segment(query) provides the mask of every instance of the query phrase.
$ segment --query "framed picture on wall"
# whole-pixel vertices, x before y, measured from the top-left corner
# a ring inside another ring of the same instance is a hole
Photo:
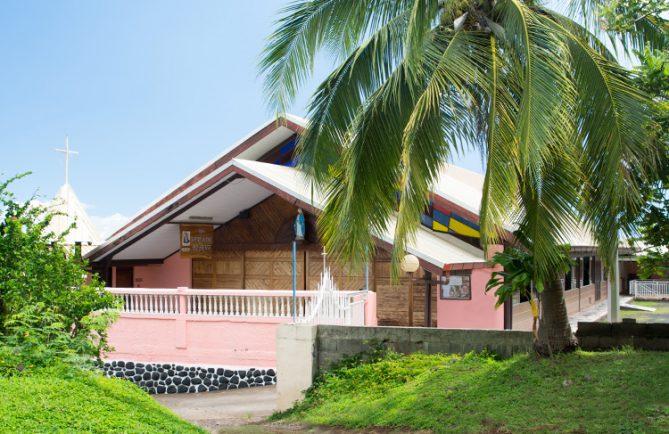
[[[454,273],[442,275],[441,280],[441,284],[440,299],[466,300],[471,300],[471,274],[468,272],[452,272]]]

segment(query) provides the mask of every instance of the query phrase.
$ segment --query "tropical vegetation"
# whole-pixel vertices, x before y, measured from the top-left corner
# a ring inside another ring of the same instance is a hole
[[[285,111],[306,81],[320,52],[330,52],[339,64],[315,92],[308,105],[308,127],[298,143],[299,167],[328,195],[328,203],[319,218],[320,233],[328,250],[351,262],[361,262],[374,251],[374,236],[388,227],[391,216],[396,215],[394,264],[398,263],[419,224],[419,213],[426,208],[430,187],[444,163],[457,154],[473,149],[480,151],[486,168],[480,217],[482,247],[508,240],[510,227],[521,231],[531,247],[532,277],[545,300],[543,312],[557,312],[564,317],[544,322],[547,332],[539,349],[565,350],[574,347],[559,280],[565,236],[579,224],[591,229],[606,267],[615,263],[621,233],[632,234],[636,217],[644,205],[642,187],[655,177],[660,160],[651,98],[636,85],[634,74],[618,64],[609,40],[625,51],[662,48],[666,41],[660,29],[667,23],[652,16],[636,16],[633,30],[603,32],[598,26],[605,1],[585,0],[572,2],[573,19],[532,0],[297,0],[283,9],[260,62],[269,101],[278,113]]]
[[[405,432],[411,430],[445,433],[623,433],[666,432],[669,428],[669,380],[663,370],[669,362],[669,353],[648,353],[626,350],[594,353],[581,351],[558,355],[553,359],[537,359],[532,355],[519,355],[507,360],[498,360],[488,355],[469,354],[464,356],[415,354],[407,356],[392,354],[381,360],[356,366],[343,366],[322,376],[307,393],[306,399],[287,412],[273,416],[288,422],[298,421],[310,424],[342,426],[348,428],[386,428],[391,432]]]
[[[39,369],[29,374],[23,373],[9,377],[0,377],[0,433],[181,433],[203,433],[207,432],[181,419],[159,404],[143,391],[130,382],[104,377],[96,373],[83,371],[61,366]]]
[[[0,374],[12,375],[27,369],[69,363],[76,366],[91,365],[107,347],[106,330],[115,317],[117,303],[112,295],[106,291],[98,278],[87,273],[87,265],[72,246],[65,246],[62,241],[65,234],[55,234],[49,230],[49,224],[54,215],[49,209],[34,205],[32,200],[20,203],[9,190],[10,184],[18,178],[14,178],[0,184]]]

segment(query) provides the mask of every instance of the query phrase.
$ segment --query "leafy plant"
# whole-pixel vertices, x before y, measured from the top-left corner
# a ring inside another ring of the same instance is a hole
[[[0,366],[7,367],[10,360],[15,368],[30,366],[48,366],[56,360],[67,360],[99,358],[100,354],[106,347],[106,328],[115,319],[117,302],[113,295],[107,292],[96,276],[89,275],[86,270],[87,264],[75,255],[72,248],[62,244],[65,234],[56,234],[48,230],[50,221],[55,216],[47,209],[31,205],[31,201],[18,202],[7,187],[22,175],[0,184],[0,345],[5,356]]]

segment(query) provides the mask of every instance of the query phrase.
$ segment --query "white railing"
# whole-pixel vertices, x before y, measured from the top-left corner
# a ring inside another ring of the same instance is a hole
[[[107,288],[123,301],[122,312],[134,314],[165,315],[185,315],[207,317],[270,318],[293,320],[293,298],[291,290],[241,290],[219,289],[206,290],[196,289],[159,289],[137,288]],[[364,313],[365,291],[337,291],[338,302],[334,303],[326,303],[328,315],[324,316],[318,315],[317,323],[333,323],[331,322],[320,322],[332,318],[342,319],[338,324],[354,324],[364,325]],[[303,322],[307,318],[313,317],[314,307],[318,299],[319,291],[296,291],[295,316],[296,322]]]
[[[630,282],[630,290],[635,299],[669,299],[669,281],[651,280],[634,280]]]
[[[143,314],[147,313],[162,314],[175,314],[179,313],[179,297],[174,290],[152,290],[150,293],[145,291],[128,288],[107,288],[113,293],[123,302],[123,312]]]

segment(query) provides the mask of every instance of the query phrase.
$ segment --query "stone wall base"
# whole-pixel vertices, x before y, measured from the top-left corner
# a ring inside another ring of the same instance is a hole
[[[102,369],[107,376],[125,379],[131,381],[141,388],[151,394],[192,393],[221,390],[238,389],[263,386],[276,384],[277,378],[275,369],[257,369],[253,368],[245,369],[217,367],[188,366],[179,364],[161,363],[142,363],[130,361],[108,361],[103,364]]]

